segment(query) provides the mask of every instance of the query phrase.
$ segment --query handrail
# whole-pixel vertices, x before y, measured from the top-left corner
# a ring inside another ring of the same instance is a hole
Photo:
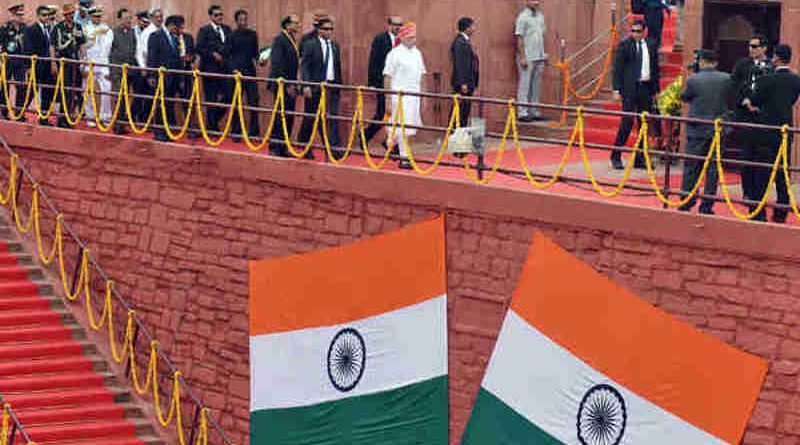
[[[598,34],[590,41],[575,52],[566,58],[567,61],[572,62],[584,53],[590,48],[611,34],[613,28],[609,27]],[[618,21],[612,19],[612,21],[618,28],[633,16],[629,12]]]
[[[9,403],[6,402],[0,394],[0,403],[2,406],[2,425],[0,425],[0,445],[14,445],[15,439],[18,431],[25,445],[37,445],[31,439],[25,428],[20,421]],[[11,422],[10,431],[9,430],[9,421]]]
[[[56,223],[78,248],[78,256],[83,258],[106,283],[112,282],[109,275],[92,254],[85,243],[65,220],[60,217],[61,213],[50,197],[24,164],[18,160],[19,154],[9,146],[4,137],[0,134],[0,143],[12,160],[12,165],[10,173],[13,177],[15,170],[23,174],[14,181],[20,181],[18,186],[11,185],[15,202],[18,196],[22,178],[26,178],[32,186],[38,202],[43,203],[53,214],[58,216]],[[225,445],[233,445],[222,427],[196,393],[181,374],[173,362],[160,348],[155,348],[155,355],[165,363],[170,375],[174,376],[184,395],[188,396],[195,409],[195,421],[192,427],[192,436],[196,432],[198,416],[201,411],[210,428],[217,433]],[[157,341],[144,322],[135,313],[132,306],[115,287],[110,286],[110,293],[125,311],[135,327],[135,332],[144,336],[148,344],[152,344]],[[74,281],[78,280],[77,270],[80,266],[81,262],[80,258],[75,258],[76,272],[73,276],[73,286],[77,286]],[[137,360],[131,354],[129,360]],[[107,317],[114,317],[110,312]]]

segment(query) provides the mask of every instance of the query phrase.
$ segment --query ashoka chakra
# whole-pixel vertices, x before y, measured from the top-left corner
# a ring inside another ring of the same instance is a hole
[[[583,445],[618,445],[623,437],[627,420],[627,412],[623,397],[615,388],[606,384],[598,384],[589,389],[582,399],[577,416],[577,432],[579,441]]]
[[[359,382],[364,372],[366,361],[366,351],[364,339],[360,333],[352,328],[344,328],[335,335],[329,347],[327,359],[327,367],[328,375],[333,386],[338,390],[344,392],[352,390]]]

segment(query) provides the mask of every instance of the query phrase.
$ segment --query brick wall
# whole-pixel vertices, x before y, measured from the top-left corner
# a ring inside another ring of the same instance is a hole
[[[470,184],[288,160],[19,125],[3,122],[0,128],[13,145],[22,146],[23,159],[116,280],[124,294],[130,296],[167,351],[239,444],[247,442],[248,426],[247,260],[332,246],[382,232],[442,212],[447,216],[451,425],[451,444],[458,442],[534,230],[539,229],[574,254],[644,298],[713,335],[771,361],[771,369],[743,443],[750,445],[800,444],[800,283],[794,278],[800,274],[800,232],[792,229],[652,210],[525,191],[475,186]]]

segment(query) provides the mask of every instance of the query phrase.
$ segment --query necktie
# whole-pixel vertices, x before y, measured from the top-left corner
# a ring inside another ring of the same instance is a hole
[[[163,31],[173,51],[177,50],[176,49],[176,45],[174,40],[174,36],[169,32],[165,29]]]
[[[216,26],[215,29],[222,43],[225,43],[225,37],[221,27],[220,26]]]

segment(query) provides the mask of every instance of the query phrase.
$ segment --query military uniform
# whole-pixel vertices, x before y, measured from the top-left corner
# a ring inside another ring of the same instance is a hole
[[[65,21],[61,21],[55,25],[52,36],[56,57],[77,61],[80,57],[80,47],[86,43],[86,38],[82,27],[76,23],[69,24]],[[75,63],[65,62],[64,67],[64,83],[66,99],[66,106],[62,111],[65,113],[72,113],[76,104],[80,105],[82,100],[82,93],[81,89],[82,83],[81,68],[79,64]],[[59,126],[63,127],[67,126],[66,118],[60,117],[58,122]]]
[[[20,21],[14,21],[12,20],[0,26],[0,50],[9,55],[23,55],[23,38],[25,30],[25,24]],[[25,95],[26,91],[26,72],[28,71],[30,64],[27,60],[8,57],[7,76],[10,85],[15,85],[15,106],[17,110],[24,106]],[[3,116],[7,114],[5,109],[6,105],[5,96],[5,91],[0,91],[0,105],[2,106]],[[19,83],[11,83],[15,81]]]

